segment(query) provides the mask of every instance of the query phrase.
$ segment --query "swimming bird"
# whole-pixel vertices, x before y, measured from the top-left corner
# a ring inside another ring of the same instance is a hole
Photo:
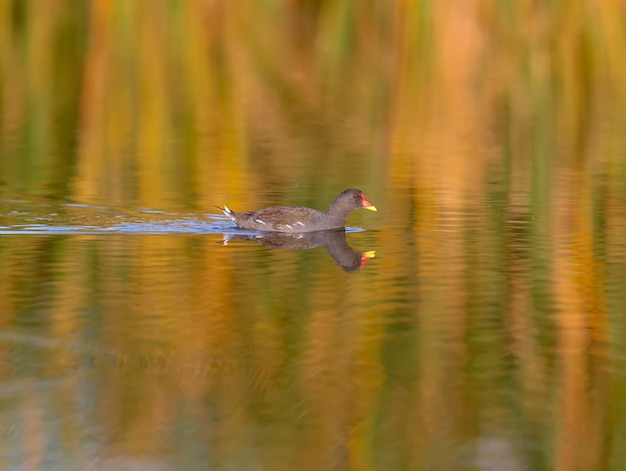
[[[368,201],[363,192],[357,189],[347,189],[337,196],[324,213],[310,208],[302,207],[277,206],[249,212],[234,212],[226,206],[218,207],[241,229],[276,232],[282,232],[299,233],[319,231],[344,229],[348,215],[354,211],[361,208],[377,211],[376,207]]]

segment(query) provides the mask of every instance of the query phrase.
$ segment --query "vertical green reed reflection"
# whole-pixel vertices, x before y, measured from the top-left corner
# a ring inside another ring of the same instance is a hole
[[[0,241],[1,317],[6,328],[40,323],[52,339],[76,340],[78,312],[91,305],[94,335],[115,352],[114,361],[97,364],[102,395],[90,418],[123,438],[106,453],[159,454],[172,439],[177,418],[198,410],[215,428],[211,444],[217,465],[256,462],[272,469],[287,461],[308,468],[436,468],[469,469],[498,445],[523,469],[622,469],[626,464],[623,359],[626,175],[626,11],[621,1],[495,1],[458,3],[357,0],[153,1],[3,0],[0,4],[0,192],[2,209],[11,210],[10,198],[35,196],[127,208],[190,208],[205,212],[226,201],[236,210],[291,199],[321,209],[344,186],[360,185],[384,209],[381,229],[370,240],[391,250],[377,262],[380,270],[349,278],[324,268],[314,255],[259,254],[241,259],[214,246],[182,239],[100,240],[73,247],[70,240]],[[79,368],[81,358],[60,348],[53,354],[36,356],[40,375]],[[44,313],[27,301],[34,291],[50,297],[53,310]],[[0,370],[9,381],[14,378],[11,347],[4,347]],[[31,392],[25,403],[10,403],[35,411],[38,399]],[[46,453],[24,434],[23,443]]]

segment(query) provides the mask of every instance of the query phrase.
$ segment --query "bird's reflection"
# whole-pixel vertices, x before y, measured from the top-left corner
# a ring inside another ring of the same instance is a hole
[[[273,249],[302,250],[310,249],[322,246],[326,248],[329,254],[335,261],[340,266],[346,271],[351,271],[359,269],[365,264],[367,260],[375,256],[375,251],[360,252],[356,251],[348,245],[345,231],[322,231],[318,232],[313,232],[297,234],[276,232],[271,232],[249,235],[251,234],[224,234],[223,241],[225,245],[234,240],[254,240],[266,247]]]

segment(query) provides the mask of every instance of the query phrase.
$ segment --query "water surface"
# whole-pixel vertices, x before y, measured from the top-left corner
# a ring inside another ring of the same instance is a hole
[[[401,1],[109,2],[3,0],[0,4],[0,468],[12,470],[472,470],[626,470],[626,275],[626,20],[624,2],[456,2]],[[355,211],[345,233],[284,236],[237,230],[214,206],[226,204],[236,212],[282,204],[325,209],[338,193],[350,187],[362,189],[379,212]]]

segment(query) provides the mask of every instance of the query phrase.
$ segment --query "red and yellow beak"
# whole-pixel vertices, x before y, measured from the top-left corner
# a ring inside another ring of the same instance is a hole
[[[363,193],[361,193],[362,200],[362,204],[363,208],[369,210],[373,211],[377,211],[376,207],[370,202],[367,199]]]
[[[368,259],[371,259],[375,257],[375,251],[369,251],[365,252],[362,252],[361,265],[360,264],[361,268],[366,263]]]

